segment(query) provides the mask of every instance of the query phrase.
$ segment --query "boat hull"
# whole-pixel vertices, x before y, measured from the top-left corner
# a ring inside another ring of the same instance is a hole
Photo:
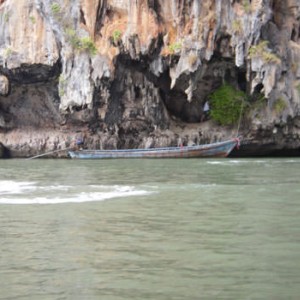
[[[232,150],[236,147],[238,143],[238,139],[231,139],[231,140],[210,144],[194,146],[176,147],[141,149],[112,150],[89,150],[69,151],[68,153],[71,158],[84,159],[95,159],[138,158],[187,158],[210,157],[227,157]]]

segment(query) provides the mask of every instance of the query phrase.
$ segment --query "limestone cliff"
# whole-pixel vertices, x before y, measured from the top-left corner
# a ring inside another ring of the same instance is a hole
[[[122,148],[147,147],[210,142],[228,137],[238,133],[244,136],[244,143],[240,154],[259,155],[277,152],[300,155],[300,0],[167,0],[0,0],[0,141],[10,152],[11,156],[27,156],[72,146],[77,135],[83,137],[87,148]],[[249,98],[247,109],[240,126],[220,126],[212,120],[201,122],[203,105],[213,91],[225,82],[245,92]]]

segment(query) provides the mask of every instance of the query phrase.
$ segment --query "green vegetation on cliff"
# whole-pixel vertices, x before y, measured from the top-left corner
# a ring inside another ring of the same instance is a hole
[[[122,33],[119,29],[117,29],[113,31],[112,36],[113,41],[115,44],[121,39]]]
[[[270,51],[268,48],[268,41],[261,41],[259,44],[251,46],[249,50],[249,57],[251,58],[258,57],[262,59],[265,63],[272,63],[279,64],[281,61],[279,57],[275,54],[271,52]]]
[[[241,91],[236,89],[228,84],[224,84],[216,90],[210,95],[211,109],[210,115],[212,119],[221,125],[232,125],[237,123],[240,115],[242,106],[244,101],[246,97],[245,93]]]
[[[75,30],[70,28],[67,28],[65,31],[66,34],[69,42],[72,46],[73,48],[78,50],[81,51],[87,51],[92,55],[96,55],[97,51],[97,49],[93,41],[89,36],[83,37],[78,37]]]

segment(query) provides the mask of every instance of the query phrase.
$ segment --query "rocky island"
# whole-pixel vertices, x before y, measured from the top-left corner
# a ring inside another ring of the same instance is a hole
[[[2,156],[17,157],[28,157],[38,154],[72,147],[76,138],[83,138],[85,147],[92,149],[111,149],[142,148],[209,143],[238,135],[243,135],[243,143],[237,155],[300,155],[300,0],[206,0],[72,0],[0,0],[0,138]],[[210,105],[210,118],[204,118],[204,106],[207,101]],[[59,150],[55,155],[62,157],[67,153]]]

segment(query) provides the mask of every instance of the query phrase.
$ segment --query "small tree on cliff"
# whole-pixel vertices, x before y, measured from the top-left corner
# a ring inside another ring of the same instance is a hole
[[[237,90],[229,84],[224,84],[216,90],[210,95],[211,109],[210,115],[212,119],[222,125],[232,125],[237,123],[240,116],[243,103],[246,97],[245,93],[239,90]]]

